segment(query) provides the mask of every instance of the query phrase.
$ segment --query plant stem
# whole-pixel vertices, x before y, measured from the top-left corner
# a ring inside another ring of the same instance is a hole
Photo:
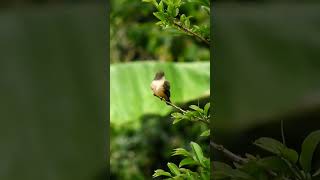
[[[210,141],[210,145],[215,149],[223,153],[229,158],[233,161],[239,163],[243,164],[249,162],[246,159],[239,156],[233,153],[227,149],[225,148],[221,145],[214,143],[216,142]]]
[[[159,99],[164,101],[169,105],[177,109],[183,113],[186,113],[186,111],[172,103],[161,97],[157,96],[159,98],[161,98]]]
[[[188,34],[196,37],[206,44],[208,46],[210,46],[210,42],[206,39],[200,35],[187,28],[183,26],[178,22],[175,20],[173,22],[174,25]]]
[[[282,141],[285,146],[286,146],[286,144],[284,132],[284,123],[282,119],[281,122],[281,131]]]

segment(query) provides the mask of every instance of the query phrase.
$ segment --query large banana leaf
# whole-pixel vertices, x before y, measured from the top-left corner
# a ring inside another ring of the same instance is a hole
[[[126,126],[135,127],[139,127],[139,118],[145,114],[153,114],[164,115],[171,111],[171,107],[162,102],[157,98],[153,96],[150,86],[156,72],[162,69],[165,73],[166,79],[170,81],[171,87],[171,101],[175,103],[181,103],[196,99],[202,96],[210,95],[210,62],[178,63],[143,62],[134,62],[136,63],[114,64],[111,65],[110,74],[111,72],[110,79],[110,110],[111,124],[120,127],[125,124]]]

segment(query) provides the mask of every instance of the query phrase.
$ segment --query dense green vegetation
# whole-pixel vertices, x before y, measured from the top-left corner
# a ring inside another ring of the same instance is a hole
[[[174,176],[181,176],[185,173],[192,173],[185,168],[184,172],[180,171],[178,167],[180,162],[184,158],[171,156],[174,149],[178,156],[177,150],[190,151],[186,160],[181,165],[185,166],[189,163],[196,164],[201,162],[206,168],[197,172],[193,167],[193,175],[197,177],[201,175],[204,179],[209,179],[209,160],[200,154],[209,155],[208,124],[198,123],[185,120],[176,124],[175,118],[169,114],[177,110],[152,95],[150,84],[156,71],[163,70],[171,85],[171,101],[185,110],[193,103],[203,108],[208,103],[210,94],[210,58],[209,49],[207,44],[178,28],[168,27],[171,25],[166,19],[152,15],[159,5],[145,3],[140,0],[136,1],[124,0],[120,1],[113,1],[112,5],[111,22],[111,96],[111,129],[110,158],[111,178],[124,180],[129,179],[151,179],[153,174],[155,178],[163,174]],[[184,22],[190,24],[209,24],[208,11],[201,9],[202,5],[198,3],[186,3],[182,4],[174,4],[174,11],[179,7],[179,12],[184,14]],[[208,39],[209,31],[208,27],[193,27],[195,32]],[[175,1],[162,1],[163,9],[158,11],[165,14],[169,3]],[[155,25],[160,18],[161,26]],[[209,105],[205,113],[209,113]],[[190,14],[195,16],[186,18]],[[204,132],[203,136],[199,135]]]

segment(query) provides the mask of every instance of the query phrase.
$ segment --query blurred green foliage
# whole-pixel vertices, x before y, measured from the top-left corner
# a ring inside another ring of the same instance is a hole
[[[107,116],[105,107],[107,103],[105,68],[106,63],[105,42],[103,38],[105,31],[105,12],[102,4],[78,5],[35,6],[18,9],[8,9],[0,13],[0,52],[0,100],[0,142],[0,179],[5,180],[45,180],[68,180],[72,179],[83,180],[100,180],[105,179],[107,172],[106,157],[106,139],[105,135],[106,129],[105,123]]]

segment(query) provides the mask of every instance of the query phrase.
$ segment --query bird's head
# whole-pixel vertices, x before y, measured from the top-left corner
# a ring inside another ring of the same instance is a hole
[[[164,72],[162,71],[160,71],[156,73],[154,80],[159,80],[163,78],[164,76]]]

